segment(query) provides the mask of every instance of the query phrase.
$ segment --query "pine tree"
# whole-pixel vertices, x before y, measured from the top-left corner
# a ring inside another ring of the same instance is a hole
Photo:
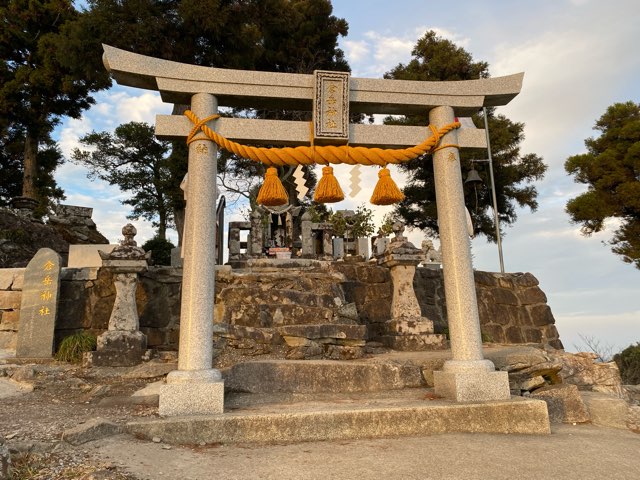
[[[587,191],[570,200],[565,207],[573,222],[582,225],[581,232],[587,236],[603,230],[607,219],[617,219],[619,224],[610,243],[613,252],[621,256],[623,261],[634,264],[640,270],[640,105],[630,101],[625,103],[617,103],[609,107],[596,123],[594,129],[600,132],[599,137],[584,140],[588,152],[569,157],[565,163],[565,169],[577,182],[587,186]]]
[[[521,154],[520,145],[524,138],[524,124],[511,121],[503,115],[495,115],[492,109],[488,109],[488,117],[499,219],[502,226],[513,224],[517,218],[516,206],[529,208],[534,212],[537,208],[537,190],[530,182],[543,179],[547,168],[540,157],[533,153]],[[406,65],[400,64],[384,75],[389,79],[436,81],[474,80],[489,77],[488,63],[474,61],[470,54],[450,41],[440,37],[433,31],[428,31],[417,43],[412,52],[413,59]],[[434,175],[431,158],[427,156],[405,163],[400,167],[409,174],[409,181],[403,191],[406,197],[397,209],[397,213],[408,225],[422,229],[432,236],[438,233]],[[492,207],[492,197],[488,173],[481,163],[472,163],[471,159],[486,159],[486,150],[461,150],[461,163],[464,175],[473,167],[479,170],[484,183],[481,187],[465,186],[465,202],[470,212],[476,233],[486,236],[488,240],[496,241]],[[386,118],[385,123],[427,126],[428,118],[426,114],[421,116],[409,116],[402,118]],[[477,127],[484,128],[482,116],[474,115],[473,120]]]
[[[50,133],[63,116],[78,118],[83,110],[94,102],[88,94],[96,87],[90,82],[78,77],[60,61],[63,54],[59,49],[60,29],[78,16],[70,0],[10,0],[0,5],[0,23],[4,26],[0,32],[0,116],[6,124],[0,131],[3,153],[3,168],[11,169],[11,175],[15,175],[17,170],[22,171],[21,195],[45,203],[43,195],[61,193],[57,188],[51,174],[62,158],[51,142]],[[19,144],[22,148],[22,161],[18,167],[15,160],[15,149]],[[51,188],[39,188],[48,184]]]

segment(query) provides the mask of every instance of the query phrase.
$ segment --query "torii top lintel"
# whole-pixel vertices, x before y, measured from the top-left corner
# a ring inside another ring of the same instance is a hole
[[[192,95],[198,93],[209,93],[216,96],[220,106],[255,108],[273,108],[311,110],[314,93],[314,76],[307,74],[295,74],[213,68],[186,64],[150,57],[104,45],[103,63],[119,84],[146,89],[159,91],[164,102],[189,104]],[[356,78],[349,78],[349,98],[350,110],[355,113],[402,114],[422,113],[436,106],[452,106],[457,116],[468,116],[477,112],[479,108],[505,105],[521,91],[524,72],[508,76],[475,80],[435,82]]]

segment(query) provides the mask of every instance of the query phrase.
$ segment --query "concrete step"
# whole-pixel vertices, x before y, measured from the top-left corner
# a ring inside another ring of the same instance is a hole
[[[421,387],[426,385],[420,366],[390,362],[378,363],[359,361],[299,360],[265,360],[263,361],[253,361],[237,364],[223,373],[225,380],[225,387],[228,391],[258,393],[334,393],[369,392]]]
[[[338,395],[288,396],[250,396],[254,398],[228,396],[225,414],[191,417],[174,417],[130,422],[126,427],[127,431],[138,438],[151,439],[158,436],[165,443],[181,444],[302,442],[309,441],[357,439],[452,433],[493,433],[550,434],[546,405],[543,401],[515,397],[507,401],[459,404],[436,398],[430,389],[411,389],[395,392]]]

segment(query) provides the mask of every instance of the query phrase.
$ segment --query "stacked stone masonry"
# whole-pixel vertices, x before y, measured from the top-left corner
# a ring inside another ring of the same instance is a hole
[[[388,269],[364,262],[334,262],[327,266],[305,269],[275,269],[263,272],[249,272],[222,267],[217,271],[214,343],[217,354],[230,349],[253,355],[272,353],[294,358],[357,358],[362,355],[365,341],[376,337],[384,322],[389,319],[392,290]],[[510,344],[534,343],[562,348],[552,313],[535,277],[528,273],[504,274],[475,272],[481,326],[485,341]],[[104,269],[64,269],[61,273],[60,301],[56,329],[56,342],[75,331],[86,330],[98,335],[106,330],[115,298],[112,276]],[[136,296],[141,330],[147,337],[149,347],[166,351],[178,348],[182,269],[157,267],[141,274]],[[15,348],[24,269],[0,269],[0,348]],[[441,270],[417,268],[414,285],[423,316],[433,321],[436,333],[447,333],[446,304]]]

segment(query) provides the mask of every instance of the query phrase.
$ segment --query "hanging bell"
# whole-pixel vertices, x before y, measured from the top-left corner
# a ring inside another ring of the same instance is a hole
[[[474,168],[472,168],[469,172],[467,177],[464,183],[467,184],[472,183],[470,184],[483,183],[483,181],[479,175],[478,171]]]

